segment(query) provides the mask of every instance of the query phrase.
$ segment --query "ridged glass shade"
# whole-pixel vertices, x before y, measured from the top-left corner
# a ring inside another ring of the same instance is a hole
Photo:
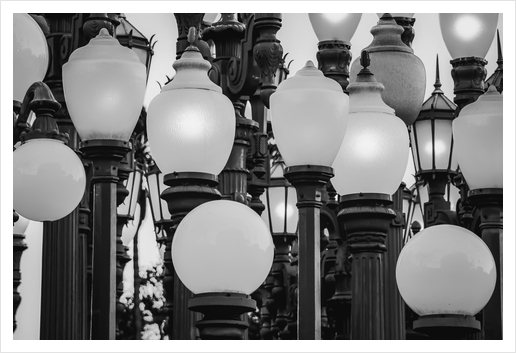
[[[13,13],[13,81],[14,85],[13,92],[13,100],[22,102],[27,90],[34,82],[43,81],[48,67],[49,54],[48,53],[48,45],[45,36],[37,23],[30,15],[23,13]]]
[[[262,201],[265,205],[265,209],[262,213],[262,217],[272,233],[283,233],[296,234],[298,222],[299,217],[296,205],[297,201],[297,194],[295,188],[291,186],[277,186],[275,187],[269,187],[262,196]]]
[[[203,59],[197,48],[189,47],[182,56],[173,66],[177,72],[173,80],[165,86],[160,94],[155,97],[149,105],[147,119],[147,130],[149,142],[155,162],[164,175],[175,172],[202,172],[217,175],[222,171],[229,157],[234,142],[236,125],[234,108],[230,100],[222,94],[221,88],[209,80],[207,73],[211,66],[209,62]]]
[[[406,125],[412,125],[417,118],[423,104],[426,87],[426,73],[424,65],[420,58],[413,54],[413,50],[402,42],[401,35],[404,31],[402,27],[397,25],[393,19],[380,19],[377,25],[372,28],[371,32],[374,37],[372,43],[363,50],[368,50],[371,60],[370,69],[377,81],[383,84],[385,89],[382,93],[383,102],[395,110],[396,115],[404,121]],[[355,82],[357,75],[361,69],[360,58],[356,58],[352,64],[350,70],[350,83]]]
[[[129,193],[122,203],[117,208],[117,214],[133,218],[135,213],[137,203],[138,203],[139,190],[141,189],[142,175],[142,170],[137,169],[130,173],[128,179],[124,183],[124,185],[129,192]]]
[[[419,120],[414,123],[411,131],[412,149],[414,161],[418,173],[428,171],[435,169],[438,170],[446,170],[457,171],[457,163],[455,155],[452,152],[453,141],[452,140],[452,120],[435,119],[433,128],[431,119]]]
[[[172,244],[172,258],[175,270],[185,286],[195,294],[213,292],[232,292],[250,294],[262,284],[271,269],[273,259],[274,247],[271,235],[263,220],[250,208],[237,202],[224,200],[218,200],[205,203],[197,207],[182,220],[177,229]]]
[[[398,259],[396,269],[396,277],[398,288],[403,299],[412,310],[420,316],[442,314],[475,315],[486,305],[493,292],[496,280],[496,269],[493,257],[487,245],[475,234],[459,226],[447,225],[436,225],[423,230],[411,239],[403,248]]]
[[[84,195],[86,180],[83,164],[74,151],[60,141],[51,139],[35,139],[23,144],[13,152],[13,184],[14,208],[16,212],[31,220],[38,221],[53,221],[65,217],[76,208]]]
[[[486,93],[478,98],[476,102],[470,104],[463,108],[453,123],[454,149],[459,166],[470,189],[487,188],[503,188],[503,95],[497,92],[495,87],[491,86]]]
[[[350,43],[351,40],[358,26],[362,16],[362,13],[309,13],[309,18],[313,29],[319,41],[334,40],[339,40]]]
[[[304,165],[312,165],[331,166],[335,158],[345,133],[348,116],[349,99],[337,82],[331,79],[324,77],[321,71],[316,69],[310,60],[305,67],[297,72],[295,76],[283,81],[271,97],[270,105],[271,121],[276,142],[279,150],[287,166]]]
[[[102,29],[97,37],[91,40],[89,44],[74,51],[67,63],[63,65],[63,85],[65,97],[70,116],[76,129],[82,140],[111,139],[127,141],[132,133],[136,124],[142,108],[146,87],[146,68],[135,53],[131,50],[120,45],[118,41],[110,36],[106,30]]]
[[[476,57],[485,58],[494,38],[498,22],[499,13],[440,13],[439,18],[440,28],[443,39],[452,59],[475,56]]]
[[[409,149],[409,139],[407,129],[402,120],[394,115],[394,111],[382,101],[381,96],[382,85],[376,82],[358,82],[348,85],[350,95],[350,109],[347,130],[336,158],[333,164],[335,174],[332,183],[337,192],[341,195],[360,193],[381,193],[391,195],[395,193],[401,183],[407,166]]]

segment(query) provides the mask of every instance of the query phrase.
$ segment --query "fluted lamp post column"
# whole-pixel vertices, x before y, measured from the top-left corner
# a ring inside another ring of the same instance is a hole
[[[486,93],[473,102],[462,109],[458,117],[453,123],[453,133],[458,161],[462,172],[469,188],[468,197],[469,201],[479,209],[481,217],[480,228],[482,237],[493,254],[497,272],[497,279],[493,296],[484,309],[483,313],[484,339],[502,339],[503,289],[503,95],[498,92],[495,86],[490,86]]]
[[[384,298],[382,294],[384,286],[384,254],[386,250],[385,241],[390,224],[396,213],[388,207],[392,202],[391,195],[395,193],[401,183],[407,165],[409,149],[408,133],[404,123],[382,99],[381,94],[384,88],[376,79],[368,68],[370,60],[367,52],[363,51],[361,57],[362,71],[357,75],[357,80],[348,86],[350,109],[347,131],[333,166],[336,175],[332,182],[337,192],[341,195],[340,208],[338,215],[339,223],[347,237],[348,246],[353,257],[352,270],[352,292],[351,339],[385,339],[385,327]]]
[[[216,189],[218,182],[217,176],[225,166],[231,151],[235,134],[234,111],[230,100],[222,94],[221,88],[210,81],[207,74],[211,66],[210,62],[205,60],[195,45],[190,45],[173,65],[177,72],[173,80],[165,86],[160,94],[153,99],[149,106],[147,121],[147,130],[150,146],[154,160],[162,173],[162,182],[169,187],[161,191],[161,198],[167,202],[172,224],[172,228],[168,235],[165,257],[165,263],[170,274],[175,270],[172,266],[170,249],[174,231],[186,215],[194,208],[205,202],[220,199],[222,194]],[[171,339],[190,339],[193,321],[187,307],[191,294],[175,274],[172,293],[167,292],[167,301],[173,302],[173,312],[169,319]],[[191,27],[189,35],[190,44],[195,41],[195,29]],[[155,186],[161,188],[161,178],[158,179]]]
[[[89,44],[73,52],[69,60],[63,67],[63,83],[65,97],[71,118],[81,139],[81,150],[93,163],[92,188],[93,192],[93,279],[91,339],[115,339],[116,313],[116,219],[117,212],[116,191],[118,178],[117,173],[119,163],[131,148],[129,140],[138,119],[142,107],[146,84],[146,69],[134,52],[120,45],[118,41],[110,36],[107,30],[103,28],[97,37],[90,40]]]
[[[297,205],[299,212],[299,237],[298,326],[298,339],[321,339],[320,262],[320,214],[322,190],[333,175],[332,165],[346,129],[349,98],[342,92],[342,87],[333,80],[327,78],[309,61],[295,76],[282,82],[271,98],[270,104],[272,125],[276,142],[287,166],[284,174],[286,179],[296,188],[298,200]]]
[[[204,318],[196,323],[201,339],[224,339],[243,340],[248,324],[240,319],[240,314],[256,310],[256,303],[250,296],[263,282],[269,273],[273,259],[274,246],[270,233],[262,219],[250,208],[237,202],[226,200],[218,200],[205,203],[197,207],[186,216],[179,225],[172,244],[172,259],[179,278],[195,294],[189,301],[189,309],[204,314]]]

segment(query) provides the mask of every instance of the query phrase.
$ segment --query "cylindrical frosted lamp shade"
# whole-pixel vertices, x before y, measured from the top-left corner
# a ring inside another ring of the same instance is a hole
[[[334,80],[324,77],[321,71],[316,69],[310,60],[305,67],[297,72],[295,76],[283,81],[271,97],[270,106],[271,118],[275,139],[279,150],[287,166],[306,165],[314,165],[331,166],[335,158],[346,130],[349,105],[349,97],[343,93],[340,85]]]
[[[175,270],[185,286],[195,294],[214,292],[232,292],[250,294],[261,285],[269,273],[273,259],[274,247],[271,235],[263,220],[250,208],[237,202],[224,200],[206,202],[192,210],[179,224],[172,243],[172,258]]]
[[[487,245],[475,234],[461,227],[450,225],[437,225],[425,229],[412,238],[403,248],[398,259],[396,269],[396,280],[401,295],[409,307],[418,315],[454,314],[459,315],[475,315],[487,304],[493,292],[496,280],[496,269],[493,257]]]
[[[86,178],[83,164],[74,151],[60,141],[51,139],[33,139],[23,144],[13,152],[13,185],[14,207],[15,211],[27,218],[36,221],[54,221],[66,216],[76,208],[83,197],[86,183]]]
[[[464,57],[476,57],[485,58],[494,38],[498,22],[499,13],[440,13],[439,18],[440,28],[443,39],[448,50],[453,59]]]
[[[110,36],[106,30],[102,29],[99,35],[90,41],[89,44],[74,51],[67,62],[63,67],[63,85],[65,97],[70,116],[82,140],[109,139],[128,141],[136,124],[142,108],[146,87],[146,68],[135,53],[131,50],[120,45],[118,41]]]
[[[48,67],[49,54],[48,53],[48,45],[45,36],[37,23],[30,15],[23,13],[13,13],[13,81],[14,85],[13,94],[13,99],[17,101],[22,102],[26,92],[33,83],[39,81],[43,81]]]
[[[421,172],[433,170],[446,170],[457,171],[457,162],[455,156],[452,152],[453,141],[452,140],[452,120],[436,119],[432,121],[430,118],[425,120],[417,120],[414,124],[411,130],[412,150],[417,172]]]
[[[319,41],[334,40],[340,40],[348,43],[349,44],[358,26],[362,16],[362,13],[309,13],[309,18],[313,29]]]
[[[486,93],[478,98],[476,102],[469,104],[461,110],[459,117],[454,120],[453,124],[454,148],[459,166],[470,189],[489,188],[503,188],[503,95],[497,92],[495,87],[491,86]]]

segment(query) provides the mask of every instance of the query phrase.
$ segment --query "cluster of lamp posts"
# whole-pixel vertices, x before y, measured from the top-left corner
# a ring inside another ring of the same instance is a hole
[[[425,76],[424,66],[417,57],[400,55],[389,60],[413,60],[407,65],[422,77],[418,82],[405,82],[403,87],[391,88],[398,80],[381,65],[388,65],[388,60],[374,60],[380,53],[374,50],[382,39],[380,35],[352,65],[347,96],[336,81],[326,77],[310,61],[292,77],[281,83],[270,99],[270,111],[275,140],[286,164],[292,172],[297,167],[332,167],[332,183],[339,195],[394,194],[399,186],[406,168],[410,142],[407,126],[413,123],[423,100]],[[173,65],[178,74],[153,100],[148,107],[147,130],[153,158],[163,174],[190,172],[218,175],[224,167],[232,148],[235,135],[234,106],[219,87],[210,80],[207,74],[211,65],[192,44]],[[182,220],[175,234],[171,250],[174,267],[185,286],[195,294],[210,293],[237,293],[249,295],[261,285],[269,272],[273,261],[274,245],[268,226],[252,209],[238,202],[219,200],[205,203],[197,207]],[[490,251],[478,236],[459,226],[441,225],[425,229],[405,245],[399,257],[396,273],[399,290],[404,300],[418,315],[457,314],[475,316],[488,302],[496,283],[496,267]],[[134,52],[121,45],[103,28],[87,45],[74,51],[63,68],[63,81],[66,103],[73,123],[84,145],[107,141],[120,145],[127,143],[140,114],[146,88],[146,69]],[[24,139],[14,152],[14,210],[26,218],[38,221],[52,221],[64,217],[78,205],[84,193],[86,178],[83,165],[78,156],[59,139],[36,137]],[[457,161],[471,189],[503,187],[500,171],[491,166],[478,173],[478,159],[492,161],[493,145],[501,146],[502,116],[500,112],[503,97],[491,88],[477,102],[467,106],[453,122],[453,138]],[[444,40],[454,58],[475,56],[484,57],[488,49],[464,45],[457,31],[446,30],[465,18],[462,14],[440,14],[440,21]],[[44,43],[44,35],[31,17],[25,14],[14,14],[15,35],[29,40],[28,45],[37,52],[37,36]],[[16,86],[14,100],[22,101],[28,86],[44,77],[46,64],[34,65],[22,50],[16,58],[21,64],[15,67],[35,71],[30,79]],[[320,42],[333,39],[319,14],[309,15]],[[496,29],[497,14],[477,14],[476,18]],[[345,42],[349,42],[358,24],[359,17],[340,26],[354,26]],[[480,34],[492,38],[495,34],[486,30]],[[231,258],[233,263],[223,262],[220,258]],[[47,58],[46,47],[39,49]]]

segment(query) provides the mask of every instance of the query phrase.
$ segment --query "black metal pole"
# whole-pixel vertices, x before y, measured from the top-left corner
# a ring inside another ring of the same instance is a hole
[[[297,205],[299,212],[298,235],[299,242],[298,287],[298,339],[307,340],[321,340],[321,304],[320,269],[320,210],[322,206],[322,193],[327,183],[334,176],[332,167],[307,165],[287,167],[284,174],[285,178],[296,188],[298,200]]]
[[[503,188],[493,188],[491,189],[478,189],[470,190],[468,194],[470,201],[480,209],[481,218],[480,225],[482,238],[488,247],[492,254],[495,262],[497,273],[497,278],[494,291],[489,301],[483,310],[483,323],[484,339],[489,340],[503,340],[503,244]]]
[[[82,142],[81,151],[93,162],[93,175],[92,179],[93,197],[93,277],[92,302],[91,339],[114,340],[116,336],[116,241],[117,219],[117,205],[116,198],[118,175],[118,164],[131,148],[129,142],[116,140],[91,140]]]
[[[386,250],[385,241],[391,221],[395,218],[395,212],[387,206],[392,203],[390,195],[380,194],[362,194],[342,195],[340,204],[341,210],[338,215],[339,222],[347,235],[348,245],[353,258],[352,267],[352,301],[351,324],[351,340],[378,340],[385,339],[385,309],[384,288],[385,284],[384,255]]]

